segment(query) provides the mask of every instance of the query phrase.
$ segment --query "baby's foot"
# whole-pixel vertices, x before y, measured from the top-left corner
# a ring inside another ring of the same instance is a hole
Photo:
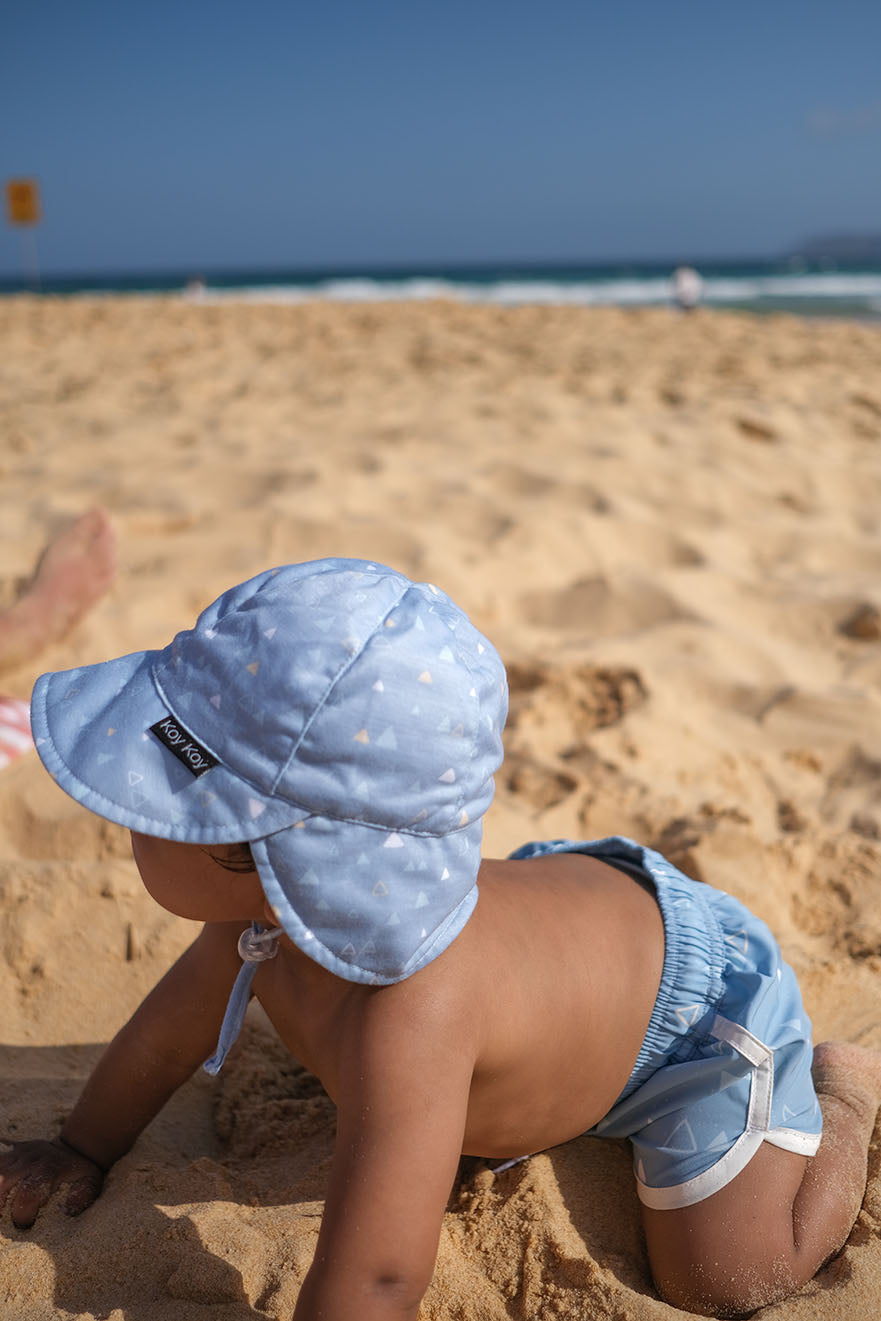
[[[8,667],[30,658],[46,646],[62,638],[109,588],[115,572],[116,538],[108,516],[103,509],[94,509],[80,517],[49,544],[41,557],[32,580],[18,601],[0,617],[0,666]]]
[[[855,1108],[874,1116],[881,1105],[881,1050],[862,1047],[848,1042],[826,1042],[815,1046],[812,1073],[817,1093],[834,1096]]]

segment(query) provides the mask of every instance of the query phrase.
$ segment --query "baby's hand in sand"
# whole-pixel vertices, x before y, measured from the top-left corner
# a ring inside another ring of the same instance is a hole
[[[67,1195],[62,1207],[67,1215],[78,1215],[95,1201],[102,1188],[104,1173],[96,1163],[59,1140],[0,1141],[0,1211],[9,1203],[12,1224],[19,1230],[31,1228],[39,1212],[60,1187],[67,1186]]]

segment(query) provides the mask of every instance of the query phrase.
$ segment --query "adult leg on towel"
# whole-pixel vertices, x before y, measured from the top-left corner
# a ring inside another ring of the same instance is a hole
[[[102,509],[95,509],[83,515],[49,542],[42,554],[30,583],[11,607],[0,612],[0,671],[12,668],[36,656],[46,646],[62,638],[109,588],[115,572],[115,535],[107,514]],[[30,706],[22,699],[0,696],[0,769],[32,747],[28,715]]]
[[[14,604],[0,613],[0,671],[12,668],[36,656],[46,646],[62,638],[109,588],[115,572],[115,535],[106,511],[95,509],[81,516],[49,543],[43,552],[31,581]]]

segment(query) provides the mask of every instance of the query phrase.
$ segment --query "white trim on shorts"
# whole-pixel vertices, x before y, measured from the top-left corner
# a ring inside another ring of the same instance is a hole
[[[719,1160],[700,1174],[680,1184],[667,1187],[651,1187],[637,1177],[637,1190],[640,1201],[651,1209],[668,1210],[689,1206],[705,1199],[725,1187],[746,1167],[764,1141],[808,1157],[813,1156],[819,1147],[820,1134],[810,1134],[787,1128],[770,1128],[774,1076],[773,1051],[745,1028],[716,1014],[709,1034],[730,1045],[753,1065],[746,1125],[742,1134]]]

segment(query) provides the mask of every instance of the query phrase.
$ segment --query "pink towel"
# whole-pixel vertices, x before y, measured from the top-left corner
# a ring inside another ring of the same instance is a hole
[[[11,698],[0,698],[0,769],[34,746],[30,730],[29,703],[23,700]]]

